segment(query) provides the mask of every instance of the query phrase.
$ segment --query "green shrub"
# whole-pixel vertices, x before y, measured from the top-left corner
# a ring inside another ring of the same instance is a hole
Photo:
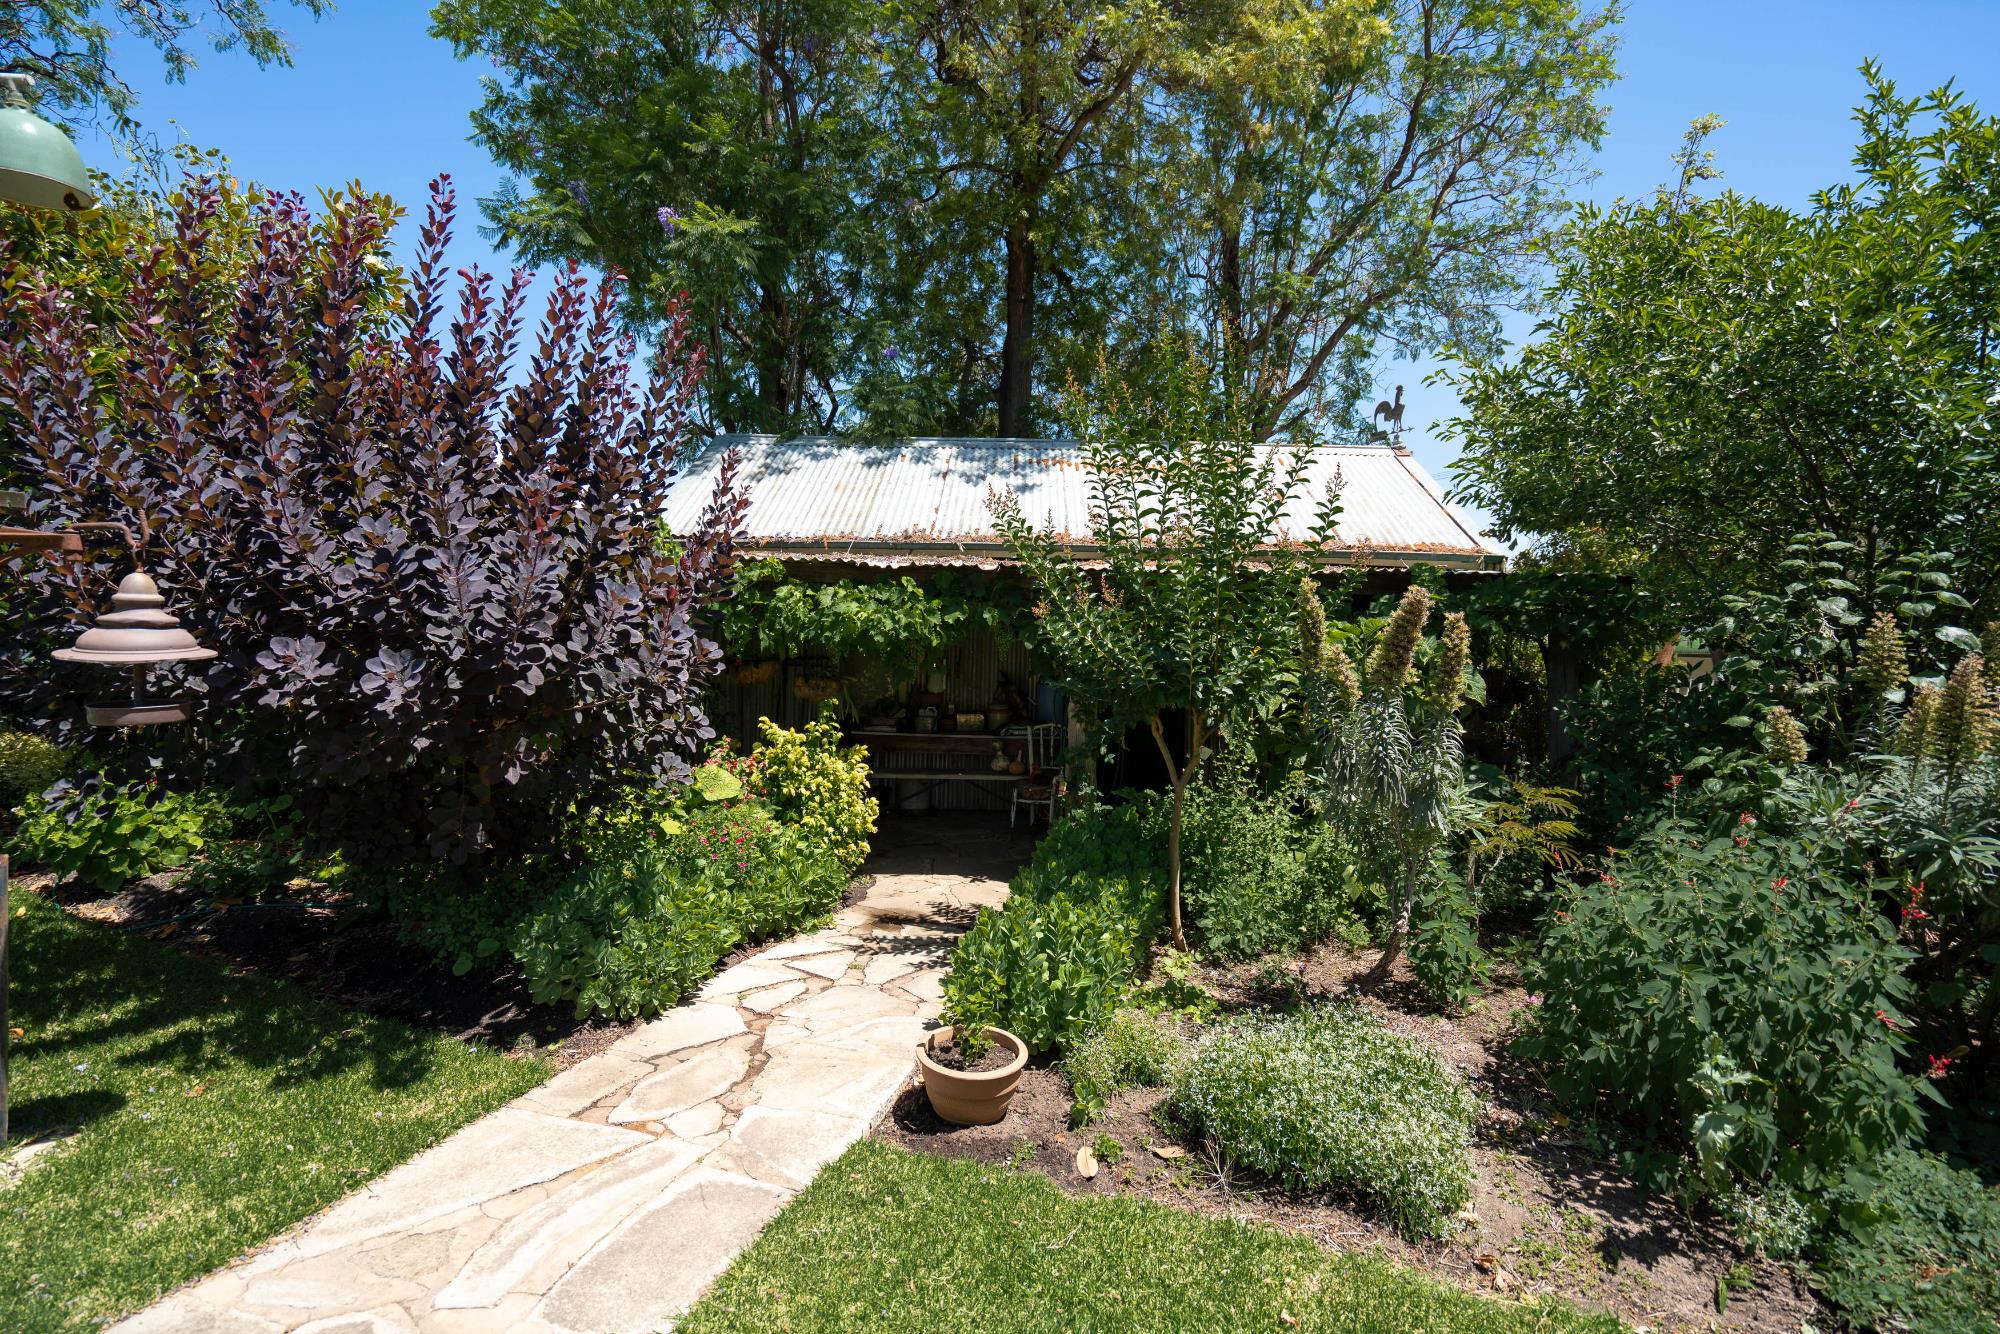
[[[1843,1176],[1848,1165],[1903,1145],[1921,1126],[1916,1083],[1895,1067],[1909,988],[1900,971],[1911,957],[1866,894],[1833,865],[1821,865],[1821,844],[1809,837],[1765,838],[1746,815],[1733,836],[1704,840],[1678,821],[1664,822],[1551,914],[1530,973],[1530,987],[1544,995],[1523,1052],[1544,1065],[1550,1087],[1561,1097],[1628,1120],[1655,1146],[1693,1160],[1699,1189],[1721,1191],[1734,1179],[1757,1183],[1777,1179],[1809,1191]]]
[[[777,826],[762,806],[749,801],[692,808],[683,829],[620,860],[603,862],[562,878],[511,931],[512,945],[535,1001],[573,1004],[579,1016],[593,1011],[621,1018],[657,1013],[671,1006],[709,976],[717,960],[741,943],[792,932],[821,918],[837,904],[847,882],[847,870],[817,835]]]
[[[1474,909],[1463,883],[1449,868],[1438,866],[1421,898],[1410,940],[1409,959],[1419,988],[1429,1003],[1449,1011],[1461,1011],[1486,976],[1486,961],[1473,930]]]
[[[1302,813],[1297,780],[1265,795],[1241,765],[1221,760],[1207,779],[1189,788],[1183,838],[1184,897],[1204,954],[1228,960],[1294,950],[1313,944],[1356,921],[1357,875],[1351,854],[1330,824]]]
[[[1859,1326],[1889,1330],[1936,1331],[1992,1330],[1995,1311],[2000,1311],[2000,1188],[1986,1187],[1974,1172],[1955,1169],[1937,1155],[1901,1150],[1885,1155],[1832,1193],[1837,1224],[1818,1245],[1812,1260],[1814,1281],[1828,1301]]]
[[[1147,795],[1116,805],[1094,803],[1075,807],[1053,822],[1037,845],[1030,863],[1018,873],[1011,887],[1012,896],[1043,900],[1060,897],[1123,917],[1140,944],[1151,941],[1164,930],[1167,875],[1164,854],[1164,834],[1155,799]]]
[[[38,795],[64,776],[71,766],[72,759],[69,752],[36,734],[24,732],[0,732],[0,811],[11,809],[27,798]]]
[[[1105,1110],[1110,1098],[1127,1087],[1162,1087],[1175,1081],[1189,1045],[1180,1024],[1170,1017],[1134,1008],[1123,1008],[1112,1013],[1105,1021],[1071,1045],[1060,1067],[1072,1088],[1071,1124],[1084,1126]]]
[[[596,866],[564,880],[517,929],[513,943],[533,1000],[545,1004],[572,1003],[579,1017],[594,1011],[620,1018],[654,1014],[672,1006],[710,974],[716,961],[743,939],[736,900],[720,882],[666,853],[651,850],[624,862]]]
[[[129,881],[184,864],[209,842],[227,834],[230,818],[226,800],[212,793],[177,793],[149,779],[116,782],[94,776],[76,784],[61,783],[24,803],[15,845],[23,861],[45,867],[60,876],[72,875],[91,888],[111,892]]]
[[[1130,983],[1139,944],[1128,917],[1098,904],[1080,904],[1059,893],[1045,898],[1014,896],[999,910],[985,910],[955,948],[944,984],[944,1019],[953,1025],[1002,1027],[1018,1036],[1035,1052],[1065,1046],[1102,1020],[1116,1005]]]
[[[1470,1200],[1473,1174],[1469,1148],[1478,1104],[1457,1077],[1435,1057],[1352,1006],[1333,1006],[1275,1019],[1247,1017],[1222,1023],[1200,1037],[1173,1086],[1170,1111],[1189,1132],[1210,1142],[1233,1162],[1293,1190],[1343,1189],[1373,1201],[1410,1237],[1443,1236],[1450,1219]]]
[[[779,823],[796,828],[824,844],[850,874],[866,859],[880,806],[869,793],[869,772],[864,748],[840,746],[840,725],[827,716],[797,731],[785,730],[763,717],[758,724],[762,739],[740,767],[750,792],[766,806]]]

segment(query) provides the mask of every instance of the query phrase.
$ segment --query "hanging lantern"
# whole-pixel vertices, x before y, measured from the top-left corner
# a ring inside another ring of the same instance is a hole
[[[80,153],[62,129],[34,113],[30,100],[35,81],[27,74],[5,73],[0,78],[0,180],[0,200],[31,207],[60,211],[80,211],[93,207],[96,201]]]
[[[86,718],[92,726],[140,726],[188,721],[194,711],[191,699],[145,700],[146,671],[154,662],[211,660],[217,651],[201,646],[165,609],[165,601],[152,577],[137,569],[122,579],[112,599],[112,608],[79,636],[74,646],[54,652],[53,657],[64,661],[132,668],[133,692],[129,701],[87,705]]]

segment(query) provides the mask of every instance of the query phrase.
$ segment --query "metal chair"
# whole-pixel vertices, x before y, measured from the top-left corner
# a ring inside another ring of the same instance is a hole
[[[1066,780],[1066,771],[1057,762],[1064,748],[1066,728],[1058,722],[1019,727],[1018,732],[1025,735],[1026,749],[1025,759],[1027,771],[1022,781],[1013,788],[1010,809],[1010,828],[1014,827],[1020,808],[1028,807],[1032,827],[1033,811],[1038,808],[1043,809],[1045,825],[1052,821],[1054,808]]]

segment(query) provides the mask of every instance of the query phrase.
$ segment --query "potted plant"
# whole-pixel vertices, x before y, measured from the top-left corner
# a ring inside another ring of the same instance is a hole
[[[916,1049],[926,1094],[934,1111],[942,1119],[960,1125],[991,1125],[1003,1119],[1017,1090],[1028,1053],[1024,1041],[1004,1029],[984,1025],[947,1026],[933,1032]]]

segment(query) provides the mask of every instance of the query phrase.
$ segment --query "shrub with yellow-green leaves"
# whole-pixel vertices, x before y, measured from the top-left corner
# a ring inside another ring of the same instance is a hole
[[[866,859],[879,810],[878,802],[869,794],[869,771],[864,748],[841,746],[839,725],[824,717],[800,730],[784,729],[767,718],[759,718],[760,742],[753,748],[746,776],[752,793],[767,806],[777,820],[821,842],[851,874]]]
[[[26,799],[41,793],[62,777],[72,764],[69,752],[38,735],[26,732],[0,732],[0,810],[9,809]]]

